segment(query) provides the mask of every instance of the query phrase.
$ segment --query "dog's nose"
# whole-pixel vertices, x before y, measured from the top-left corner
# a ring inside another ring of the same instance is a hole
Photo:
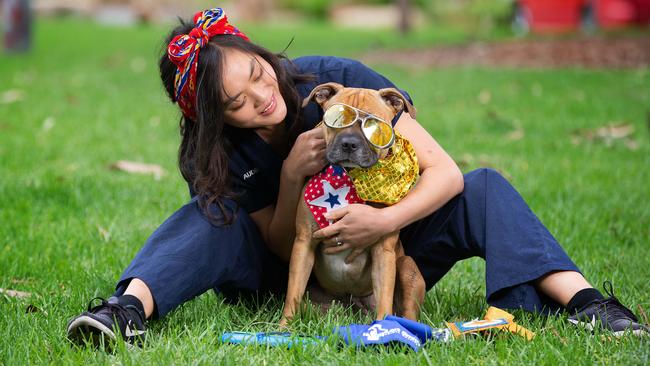
[[[359,136],[352,134],[347,134],[340,137],[340,142],[342,150],[347,153],[351,153],[357,150],[361,145],[361,141],[359,137]]]

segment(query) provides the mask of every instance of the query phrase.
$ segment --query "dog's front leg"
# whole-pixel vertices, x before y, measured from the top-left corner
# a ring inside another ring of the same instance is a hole
[[[304,240],[296,237],[296,241],[294,241],[290,263],[288,285],[284,307],[283,315],[280,324],[282,326],[286,326],[287,322],[291,319],[298,310],[303,296],[305,292],[308,280],[312,270],[315,258],[315,253],[314,246],[311,239]]]
[[[387,315],[392,313],[393,300],[396,276],[396,245],[399,238],[399,232],[395,232],[388,235],[372,247],[372,276],[373,290],[377,305],[376,311],[377,311],[376,319],[381,320]]]
[[[284,327],[298,310],[308,282],[315,260],[315,249],[318,242],[312,238],[313,231],[311,213],[303,201],[298,208],[298,213],[296,219],[296,237],[293,244],[290,262],[289,271],[288,285],[282,318],[280,322],[280,326]]]

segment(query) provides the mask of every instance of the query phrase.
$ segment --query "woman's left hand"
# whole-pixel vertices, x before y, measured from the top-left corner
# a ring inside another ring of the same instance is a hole
[[[329,226],[314,232],[313,238],[318,239],[323,241],[324,248],[324,254],[335,254],[352,248],[351,252],[345,259],[346,263],[350,263],[370,245],[376,243],[379,239],[393,231],[391,223],[381,209],[362,204],[352,204],[325,214],[325,218],[336,221]]]

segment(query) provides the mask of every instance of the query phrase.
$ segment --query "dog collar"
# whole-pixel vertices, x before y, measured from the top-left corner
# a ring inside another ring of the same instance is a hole
[[[412,188],[416,183],[419,177],[419,167],[416,155],[413,147],[410,142],[395,131],[395,141],[390,150],[389,155],[385,158],[379,160],[376,164],[369,168],[356,168],[350,169],[348,173],[356,189],[358,195],[362,200],[380,203],[390,205],[394,204],[401,200]]]
[[[359,197],[354,185],[345,170],[341,166],[335,165],[330,165],[326,169],[315,175],[309,180],[304,192],[304,199],[313,215],[320,228],[326,227],[334,222],[326,219],[323,215],[332,210],[345,207],[353,203],[365,203]]]

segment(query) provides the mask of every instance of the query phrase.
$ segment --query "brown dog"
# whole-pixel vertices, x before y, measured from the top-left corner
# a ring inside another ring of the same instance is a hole
[[[305,202],[302,198],[296,213],[296,234],[291,256],[288,286],[281,325],[286,325],[299,308],[312,268],[321,287],[333,296],[350,295],[361,298],[373,295],[376,302],[376,319],[383,319],[386,314],[393,314],[394,305],[397,314],[416,321],[425,293],[425,283],[413,259],[405,255],[397,232],[391,233],[374,244],[350,263],[344,263],[349,250],[336,254],[325,254],[320,241],[313,239],[312,235],[319,227]],[[324,110],[336,103],[342,103],[374,115],[386,121],[391,121],[398,112],[404,109],[414,118],[415,109],[395,88],[376,90],[344,87],[336,83],[326,83],[316,87],[303,102],[303,106],[313,100]],[[329,163],[350,167],[369,167],[388,154],[389,148],[378,149],[369,144],[362,131],[360,123],[356,122],[346,128],[329,128],[324,123],[326,146],[326,156]]]

